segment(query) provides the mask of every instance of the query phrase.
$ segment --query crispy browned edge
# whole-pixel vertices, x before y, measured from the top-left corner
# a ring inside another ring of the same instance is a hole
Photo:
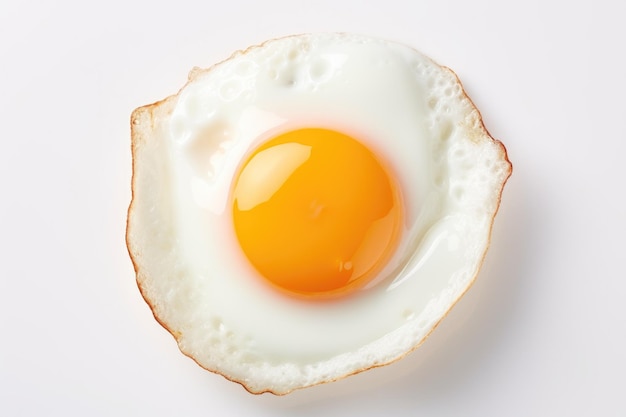
[[[190,73],[187,83],[180,89],[178,93],[149,105],[139,107],[132,112],[130,121],[131,135],[132,168],[131,187],[131,200],[127,212],[126,232],[125,239],[128,252],[135,271],[138,288],[142,297],[149,307],[156,321],[174,337],[181,353],[188,357],[205,370],[220,375],[226,379],[240,385],[248,392],[255,395],[269,393],[278,396],[284,396],[294,391],[318,385],[334,382],[362,372],[391,364],[402,359],[420,347],[446,317],[458,302],[473,285],[482,266],[491,242],[491,237],[494,221],[500,206],[504,186],[512,174],[512,167],[506,148],[503,143],[492,136],[484,125],[482,114],[468,95],[461,81],[455,72],[448,67],[440,65],[433,61],[437,65],[454,76],[462,90],[462,93],[478,114],[480,125],[484,132],[500,149],[504,160],[508,163],[509,169],[508,175],[503,179],[497,198],[496,208],[492,217],[489,232],[489,237],[476,272],[462,293],[457,297],[444,314],[417,344],[401,355],[387,362],[375,364],[338,377],[310,385],[295,388],[285,392],[276,392],[269,389],[258,391],[253,391],[243,382],[230,377],[216,370],[207,368],[198,362],[194,357],[180,349],[179,341],[180,333],[171,329],[157,316],[154,306],[147,296],[139,279],[140,271],[134,254],[130,247],[129,239],[131,228],[129,221],[135,199],[136,148],[139,140],[134,121],[138,118],[139,114],[149,110],[153,129],[154,123],[153,113],[156,108],[173,99],[194,79],[197,74],[209,71],[219,63],[205,69],[194,68]],[[248,47],[247,49],[233,53],[226,61],[237,55],[246,53],[250,50],[260,47],[277,39],[271,39],[261,44]],[[300,35],[290,35],[289,37]]]

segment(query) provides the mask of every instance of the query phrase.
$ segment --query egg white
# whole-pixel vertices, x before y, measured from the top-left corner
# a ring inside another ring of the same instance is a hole
[[[324,34],[295,36],[272,41],[249,49],[209,69],[194,71],[181,93],[158,104],[138,109],[133,116],[134,195],[129,214],[128,242],[141,290],[159,320],[177,339],[180,349],[204,367],[243,384],[250,392],[283,392],[328,381],[397,359],[418,345],[472,283],[485,253],[500,194],[511,168],[502,145],[488,135],[477,112],[455,75],[414,50],[395,43],[351,35]],[[399,248],[376,282],[354,296],[328,302],[307,302],[277,293],[260,279],[240,251],[233,232],[229,191],[239,165],[251,149],[278,132],[302,127],[325,127],[352,135],[372,149],[398,180],[405,205],[404,233]]]

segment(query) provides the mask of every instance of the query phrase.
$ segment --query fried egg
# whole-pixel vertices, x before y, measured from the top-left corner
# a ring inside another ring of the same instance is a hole
[[[499,205],[502,189],[512,170],[503,145],[490,136],[454,73],[409,47],[387,41],[346,34],[306,34],[274,40],[247,49],[206,70],[194,69],[181,92],[160,102],[137,109],[132,115],[133,195],[128,218],[127,242],[141,292],[159,322],[174,336],[181,351],[202,366],[244,386],[249,392],[283,394],[301,388],[331,381],[399,359],[418,346],[474,281],[488,246],[493,220]]]

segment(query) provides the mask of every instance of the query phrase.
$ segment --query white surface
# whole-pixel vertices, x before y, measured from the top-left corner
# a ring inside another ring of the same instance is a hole
[[[0,181],[3,197],[0,206],[0,330],[0,415],[47,415],[255,415],[418,415],[441,416],[472,415],[625,415],[623,376],[626,372],[626,276],[623,259],[626,213],[624,178],[626,93],[623,13],[617,1],[569,2],[411,1],[251,1],[233,0],[212,5],[207,2],[114,2],[91,6],[84,2],[3,2],[0,6],[0,113],[1,122]],[[505,143],[514,166],[494,229],[492,246],[476,284],[421,349],[399,363],[336,383],[297,392],[287,397],[252,396],[237,385],[204,371],[178,352],[172,337],[155,322],[136,288],[124,241],[125,212],[130,198],[129,116],[132,109],[176,92],[193,66],[208,66],[237,50],[272,37],[311,31],[346,31],[393,39],[413,46],[457,72],[493,135]]]

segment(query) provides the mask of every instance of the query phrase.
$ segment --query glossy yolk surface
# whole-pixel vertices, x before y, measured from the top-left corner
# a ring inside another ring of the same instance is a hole
[[[332,130],[309,128],[289,132],[270,139],[255,150],[242,166],[233,188],[233,218],[235,232],[243,252],[259,273],[273,285],[286,292],[311,297],[324,297],[342,295],[362,286],[374,278],[389,258],[396,246],[402,214],[402,209],[395,183],[371,151],[355,139]]]

